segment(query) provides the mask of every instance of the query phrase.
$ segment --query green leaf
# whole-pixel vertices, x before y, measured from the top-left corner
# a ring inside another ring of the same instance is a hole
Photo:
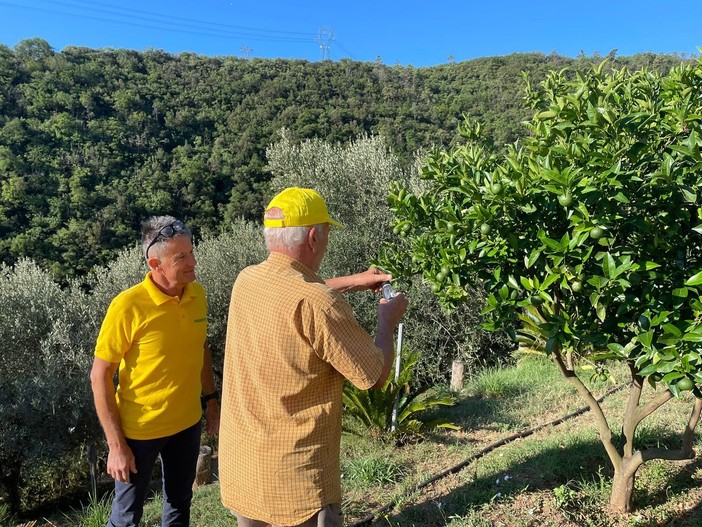
[[[630,201],[623,193],[619,192],[614,197],[614,199],[622,203],[628,204]]]
[[[685,283],[686,286],[696,286],[702,284],[702,272],[699,272],[688,279]]]
[[[702,342],[702,326],[697,326],[697,327],[683,335],[683,341],[692,342]]]
[[[508,284],[513,288],[518,290],[521,289],[519,284],[514,277],[515,276],[509,275],[508,280]]]
[[[620,355],[622,355],[624,351],[624,347],[620,344],[616,343],[609,343],[608,345],[608,349]]]
[[[538,259],[541,253],[541,251],[537,249],[534,249],[526,261],[526,265],[527,269],[532,267],[534,264]]]
[[[638,270],[643,270],[647,271],[655,269],[660,267],[660,264],[651,261],[647,261],[638,264]]]
[[[527,278],[523,276],[520,276],[520,282],[523,287],[528,291],[532,291],[534,290],[534,286],[532,280]]]
[[[545,290],[546,289],[552,284],[560,278],[560,275],[555,273],[550,273],[544,281],[541,287]]]
[[[553,239],[544,236],[540,238],[540,241],[546,245],[546,246],[554,251],[559,252],[566,248],[559,243],[559,242]]]
[[[638,374],[643,377],[647,377],[652,374],[654,373],[658,373],[659,372],[658,367],[656,364],[651,364],[639,371]]]
[[[589,355],[590,360],[596,362],[608,360],[618,360],[622,358],[622,354],[613,352],[597,352]],[[583,365],[583,369],[586,369]],[[595,369],[590,367],[589,369]]]
[[[603,259],[602,267],[604,274],[607,278],[612,279],[616,277],[615,275],[616,265],[614,259],[610,253],[606,253]]]
[[[686,288],[679,288],[677,289],[673,289],[672,294],[674,296],[680,298],[687,298],[688,296],[688,289]]]
[[[695,193],[686,189],[682,189],[683,196],[686,202],[691,203],[695,203],[697,199],[697,197]]]
[[[597,317],[601,320],[603,323],[606,317],[606,308],[603,304],[598,302],[596,308]]]
[[[650,348],[652,343],[653,337],[653,331],[647,331],[645,332],[639,333],[637,337],[640,343],[646,348]]]
[[[676,326],[672,324],[666,324],[662,326],[663,329],[666,333],[678,338],[682,336],[682,331]]]

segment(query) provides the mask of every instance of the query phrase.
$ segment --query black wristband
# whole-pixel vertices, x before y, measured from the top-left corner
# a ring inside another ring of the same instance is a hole
[[[219,398],[219,391],[216,390],[212,392],[212,393],[204,395],[201,396],[201,402],[204,404],[208,401],[213,399],[218,400]]]

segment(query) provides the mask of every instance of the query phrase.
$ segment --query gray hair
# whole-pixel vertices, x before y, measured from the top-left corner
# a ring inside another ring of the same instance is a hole
[[[183,228],[177,229],[171,236],[165,236],[160,232],[167,227],[171,226],[174,222],[178,221],[175,217],[168,215],[163,216],[154,216],[144,220],[141,224],[141,231],[142,235],[141,240],[142,251],[144,258],[148,260],[147,251],[153,256],[155,255],[160,257],[164,243],[175,237],[184,236],[192,237],[191,230],[183,224]]]
[[[304,244],[311,229],[314,228],[323,235],[324,231],[324,224],[315,224],[317,225],[278,228],[264,227],[264,237],[266,246],[269,251],[280,249],[290,249]]]

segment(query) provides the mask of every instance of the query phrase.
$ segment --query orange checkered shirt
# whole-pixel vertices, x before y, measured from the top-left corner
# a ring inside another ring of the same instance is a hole
[[[280,525],[295,525],[305,521],[326,505],[341,502],[339,455],[341,431],[342,389],[345,377],[360,389],[367,389],[376,383],[381,373],[384,358],[372,338],[356,321],[350,307],[340,294],[329,288],[318,275],[298,261],[277,253],[272,253],[264,263],[243,269],[232,289],[225,354],[219,450],[219,470],[222,502],[227,508],[247,517]]]

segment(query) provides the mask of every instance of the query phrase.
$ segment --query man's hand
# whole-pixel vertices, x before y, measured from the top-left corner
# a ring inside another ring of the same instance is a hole
[[[386,325],[391,328],[395,328],[399,324],[407,309],[409,303],[408,300],[403,293],[398,292],[392,299],[386,300],[385,298],[381,299],[378,305],[378,321],[379,325]]]
[[[117,481],[125,483],[129,483],[130,479],[130,472],[137,473],[134,456],[130,448],[125,444],[114,448],[110,448],[107,461],[107,473]]]
[[[380,291],[384,282],[388,282],[392,279],[392,275],[386,273],[376,268],[371,267],[364,272],[357,275],[360,285],[358,290],[371,289],[376,292]]]
[[[214,436],[218,435],[219,430],[220,418],[220,408],[219,403],[215,400],[210,400],[207,404],[205,411],[206,425],[206,431],[210,436]]]
[[[383,352],[383,367],[380,377],[372,389],[381,389],[386,381],[390,373],[394,359],[393,330],[399,323],[406,311],[409,303],[407,299],[403,293],[398,293],[389,300],[382,298],[377,307],[378,321],[375,344]]]
[[[341,293],[366,290],[380,291],[383,283],[391,280],[392,276],[376,268],[371,267],[364,272],[346,276],[327,279],[325,283],[330,287]]]

